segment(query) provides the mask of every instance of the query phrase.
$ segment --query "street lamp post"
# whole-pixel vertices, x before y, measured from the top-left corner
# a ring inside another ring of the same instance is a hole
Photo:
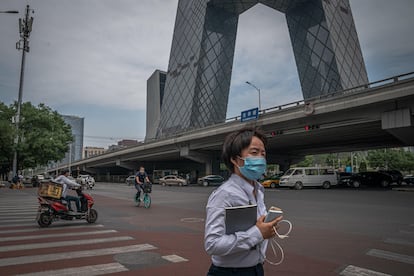
[[[261,109],[261,98],[260,89],[253,84],[248,81],[246,81],[246,85],[247,84],[251,86],[257,90],[258,91],[259,99],[259,112]]]
[[[19,140],[19,128],[21,108],[22,100],[23,88],[24,76],[25,58],[26,52],[29,52],[29,40],[30,34],[32,30],[33,17],[29,18],[29,14],[31,10],[28,4],[26,7],[25,18],[19,18],[19,24],[20,40],[16,44],[16,50],[22,50],[21,68],[20,77],[19,90],[17,106],[17,110],[15,118],[16,132],[15,143],[15,147],[13,159],[13,177],[17,172],[17,147]]]

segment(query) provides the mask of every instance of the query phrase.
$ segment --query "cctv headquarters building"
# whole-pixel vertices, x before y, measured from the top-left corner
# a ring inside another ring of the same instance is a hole
[[[147,96],[149,115],[147,110],[147,140],[173,136],[179,133],[225,122],[230,85],[237,29],[239,15],[259,3],[279,11],[285,14],[304,99],[307,99],[368,83],[368,79],[350,6],[349,0],[183,0],[179,0],[168,68],[167,72],[156,71],[148,81]]]

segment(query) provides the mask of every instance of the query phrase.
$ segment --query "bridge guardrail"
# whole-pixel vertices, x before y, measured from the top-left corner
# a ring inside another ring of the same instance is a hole
[[[312,102],[313,101],[342,95],[355,93],[365,89],[372,88],[376,88],[384,86],[408,79],[414,78],[414,72],[412,72],[399,75],[395,76],[381,80],[362,85],[361,85],[343,90],[337,91],[327,94],[305,100],[301,100],[281,105],[260,110],[258,114],[265,114],[271,112],[288,109],[288,108],[295,107],[302,105],[304,105],[308,102]],[[240,120],[240,116],[236,116],[234,117],[228,118],[224,121],[226,123]]]
[[[398,82],[414,78],[414,72],[407,73],[395,76],[366,84],[343,90],[337,91],[327,94],[305,100],[301,100],[265,109],[259,110],[259,115],[288,109],[303,105],[310,102],[317,100],[356,93],[362,90],[370,88],[377,88]],[[201,130],[195,128],[184,132],[176,133],[172,136],[156,139],[150,141],[146,141],[145,144],[176,138],[196,132]],[[217,124],[212,124],[203,128],[204,129],[215,127],[229,123],[240,121],[241,116],[226,118],[225,122]],[[121,151],[129,148],[125,148],[123,149],[117,150],[105,153],[100,156],[118,151]],[[68,165],[66,164],[61,164],[62,168]],[[53,168],[54,171],[57,168]],[[94,156],[90,158],[97,157]]]

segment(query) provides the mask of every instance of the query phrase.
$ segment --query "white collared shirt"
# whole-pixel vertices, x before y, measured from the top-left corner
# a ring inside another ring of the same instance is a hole
[[[259,183],[255,181],[257,202],[253,194],[254,187],[245,180],[236,174],[232,174],[231,177],[210,195],[206,208],[205,237],[205,250],[211,257],[214,265],[222,267],[250,267],[264,262],[265,253],[267,248],[268,240],[264,240],[260,230],[255,225],[246,231],[242,231],[227,235],[225,233],[225,207],[230,207],[257,204],[257,218],[267,213],[264,201],[264,187]]]

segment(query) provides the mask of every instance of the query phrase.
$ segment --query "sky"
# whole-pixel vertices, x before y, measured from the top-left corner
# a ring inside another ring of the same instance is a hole
[[[20,14],[0,14],[0,101],[9,104],[17,100],[18,95],[21,59],[21,51],[16,51],[15,44],[19,39],[18,18],[23,17],[27,3],[34,11],[33,29],[30,38],[30,51],[26,56],[23,96],[23,102],[29,101],[36,105],[44,103],[61,114],[84,117],[84,146],[99,146],[106,147],[123,139],[144,140],[146,127],[146,81],[157,68],[167,71],[178,0],[58,0],[0,0],[0,11],[18,10]],[[269,108],[303,99],[285,17],[282,13],[259,4],[240,15],[227,114],[227,118],[240,115],[241,111],[258,106],[258,92],[244,82],[248,81],[260,88],[262,108]],[[414,38],[412,29],[414,25],[414,0],[350,0],[351,7],[370,82],[414,71]]]

